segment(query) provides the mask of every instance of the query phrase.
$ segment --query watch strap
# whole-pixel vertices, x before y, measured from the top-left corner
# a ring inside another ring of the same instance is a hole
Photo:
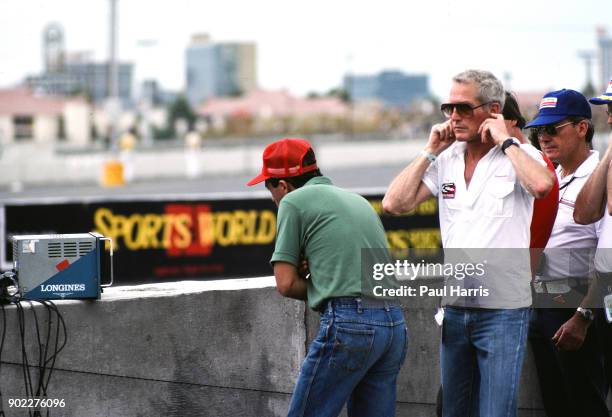
[[[511,146],[515,146],[520,147],[520,143],[519,143],[518,139],[517,139],[513,137],[508,137],[502,144],[501,149],[504,154],[506,153],[506,149]]]

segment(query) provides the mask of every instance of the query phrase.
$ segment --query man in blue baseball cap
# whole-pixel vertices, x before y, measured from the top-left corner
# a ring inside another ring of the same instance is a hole
[[[554,125],[569,118],[575,117],[585,119],[592,119],[591,109],[585,97],[579,92],[569,89],[563,89],[546,93],[540,103],[539,112],[536,117],[524,127],[529,128]]]
[[[593,268],[592,256],[598,241],[599,223],[583,225],[574,222],[574,207],[579,193],[598,163],[599,155],[591,146],[594,130],[591,120],[591,108],[586,98],[579,92],[568,89],[549,92],[542,98],[537,117],[525,126],[533,129],[542,150],[552,161],[558,163],[557,174],[559,185],[559,207],[550,238],[542,256],[543,260],[533,283],[535,296],[529,335],[533,351],[545,409],[548,416],[578,416],[609,417],[605,401],[605,376],[602,365],[603,355],[600,343],[598,325],[593,324],[596,311],[592,309],[590,286]]]

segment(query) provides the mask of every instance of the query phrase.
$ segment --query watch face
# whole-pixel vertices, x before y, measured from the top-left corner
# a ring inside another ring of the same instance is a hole
[[[605,299],[604,300],[605,310],[606,314],[606,318],[609,323],[612,323],[612,294],[610,294],[603,298]]]
[[[593,312],[589,309],[580,308],[578,311],[585,319],[592,320],[593,318]]]

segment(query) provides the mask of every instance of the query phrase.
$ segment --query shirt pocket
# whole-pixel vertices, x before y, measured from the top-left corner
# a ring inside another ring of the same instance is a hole
[[[487,217],[512,217],[514,209],[514,195],[515,183],[512,181],[493,181],[486,186],[484,194],[484,215]]]

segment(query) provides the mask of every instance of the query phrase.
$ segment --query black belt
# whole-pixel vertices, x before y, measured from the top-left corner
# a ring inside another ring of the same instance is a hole
[[[397,299],[382,299],[372,298],[350,297],[339,297],[325,300],[324,302],[320,304],[316,311],[323,313],[328,307],[337,308],[376,309],[387,309],[393,307],[401,307],[401,302]]]

